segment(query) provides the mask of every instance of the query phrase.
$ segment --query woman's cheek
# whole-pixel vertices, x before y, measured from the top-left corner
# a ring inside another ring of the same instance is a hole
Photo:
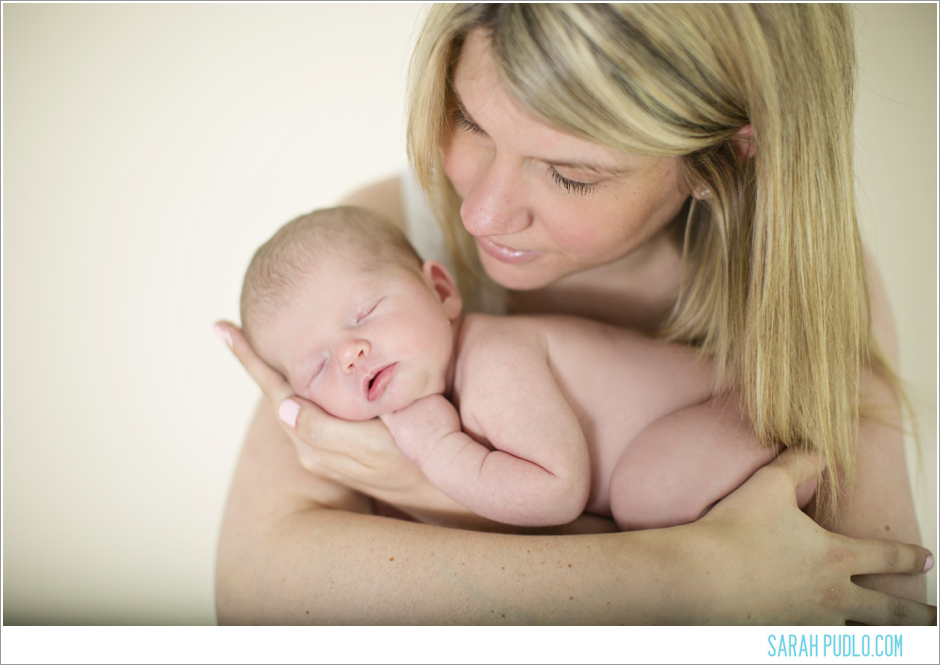
[[[549,226],[548,232],[555,245],[562,249],[567,253],[579,255],[590,254],[602,243],[602,231],[604,222],[591,212],[588,206],[571,210],[567,208],[556,208],[551,212],[553,220]]]
[[[458,134],[450,138],[442,147],[443,164],[445,173],[459,195],[463,197],[470,191],[474,178],[476,159],[474,159],[474,148],[467,140]]]

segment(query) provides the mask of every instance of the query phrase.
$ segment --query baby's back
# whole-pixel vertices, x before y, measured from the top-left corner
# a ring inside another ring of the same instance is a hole
[[[592,470],[591,489],[587,511],[598,514],[609,514],[609,488],[611,475],[626,446],[649,424],[675,411],[704,402],[711,396],[713,373],[709,365],[699,360],[694,350],[645,337],[639,333],[582,319],[560,316],[523,316],[495,317],[469,314],[464,323],[463,342],[458,363],[459,375],[471,370],[472,365],[465,362],[474,352],[474,341],[489,332],[498,331],[503,336],[541,347],[554,377],[581,424],[589,450]]]

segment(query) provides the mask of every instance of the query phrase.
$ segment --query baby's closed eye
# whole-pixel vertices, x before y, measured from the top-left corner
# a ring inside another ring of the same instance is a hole
[[[326,364],[326,358],[322,358],[314,363],[310,363],[304,370],[289,378],[289,382],[296,394],[309,399],[308,395],[310,386],[321,373]]]
[[[355,319],[357,323],[361,322],[363,320],[375,312],[375,311],[384,298],[380,298],[380,299],[362,308],[360,313],[356,315]]]

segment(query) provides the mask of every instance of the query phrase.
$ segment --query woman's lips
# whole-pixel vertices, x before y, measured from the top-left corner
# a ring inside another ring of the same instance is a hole
[[[532,250],[514,250],[499,244],[487,237],[477,237],[476,239],[479,247],[487,254],[501,262],[511,264],[520,264],[529,262],[539,257],[543,252]]]
[[[397,363],[393,363],[383,368],[376,373],[371,380],[367,381],[367,399],[371,402],[380,398],[394,374],[397,367]]]

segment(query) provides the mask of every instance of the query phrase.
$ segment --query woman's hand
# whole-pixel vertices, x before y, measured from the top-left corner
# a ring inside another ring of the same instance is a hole
[[[333,417],[312,403],[297,396],[285,378],[255,354],[239,328],[227,322],[218,322],[215,327],[216,334],[225,341],[276,410],[295,447],[300,464],[308,471],[395,506],[424,522],[450,526],[482,527],[481,519],[447,497],[428,482],[420,469],[400,452],[386,426],[378,419],[360,422],[347,421]]]
[[[716,623],[795,624],[843,625],[847,622],[875,625],[936,625],[936,607],[866,589],[853,583],[853,576],[892,573],[920,574],[933,566],[933,557],[922,547],[882,540],[853,539],[826,531],[797,508],[795,489],[815,479],[817,469],[815,457],[790,450],[760,470],[689,528],[703,530],[695,542],[701,548],[702,569],[691,579],[706,586],[705,593],[694,596],[724,602],[712,606]]]

